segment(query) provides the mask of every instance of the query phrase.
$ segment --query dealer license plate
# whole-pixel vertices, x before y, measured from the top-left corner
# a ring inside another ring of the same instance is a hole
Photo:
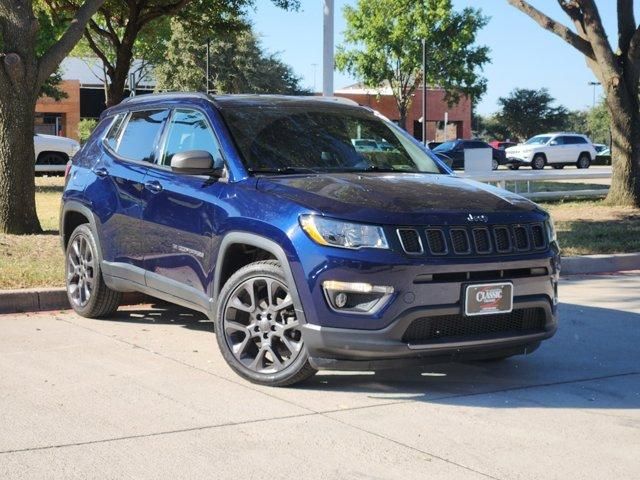
[[[472,316],[485,315],[499,313],[508,313],[512,311],[513,305],[513,285],[508,281],[503,283],[476,284],[467,286],[465,292],[465,316]]]

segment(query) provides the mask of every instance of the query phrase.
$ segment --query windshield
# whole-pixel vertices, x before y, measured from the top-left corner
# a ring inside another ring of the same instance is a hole
[[[339,108],[305,104],[304,106],[265,106],[237,105],[220,109],[243,159],[245,167],[252,173],[279,173],[357,171],[385,171],[443,173],[431,155],[417,145],[396,127],[368,111],[354,108]]]
[[[540,136],[535,136],[526,141],[525,144],[530,145],[541,145],[545,144],[549,141],[551,137],[547,136],[539,135]]]
[[[454,141],[449,141],[441,144],[436,147],[432,150],[436,152],[441,151],[447,151],[452,150],[455,146],[456,142]]]

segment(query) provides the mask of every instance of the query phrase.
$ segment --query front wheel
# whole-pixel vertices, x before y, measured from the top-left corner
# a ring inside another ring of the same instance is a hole
[[[494,170],[494,171],[498,169],[499,165],[498,161],[496,159],[492,159],[492,170]]]
[[[241,376],[254,383],[270,386],[287,386],[306,380],[315,374],[316,370],[310,365],[308,355],[303,340],[299,320],[296,315],[292,296],[281,266],[277,261],[269,260],[251,263],[237,271],[225,284],[219,297],[215,326],[217,341],[224,359],[233,370]]]
[[[536,155],[533,159],[531,164],[531,168],[535,170],[542,170],[544,167],[546,163],[545,158],[541,155]]]

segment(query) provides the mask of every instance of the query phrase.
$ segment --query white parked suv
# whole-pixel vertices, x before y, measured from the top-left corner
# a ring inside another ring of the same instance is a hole
[[[524,143],[506,149],[507,163],[510,169],[516,169],[523,165],[529,166],[533,169],[543,169],[545,165],[549,165],[556,169],[562,169],[566,165],[575,165],[579,168],[588,168],[596,156],[596,150],[588,137],[580,134],[560,132],[538,135],[531,138]]]
[[[75,140],[65,137],[41,134],[35,134],[34,139],[35,156],[36,160],[35,169],[36,173],[51,173],[60,172],[64,173],[67,162],[80,150],[80,144]]]

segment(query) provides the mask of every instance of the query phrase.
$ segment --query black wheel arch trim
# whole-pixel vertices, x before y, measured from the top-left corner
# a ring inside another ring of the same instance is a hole
[[[214,312],[217,307],[220,292],[223,287],[220,281],[224,262],[227,251],[232,245],[241,244],[245,244],[262,249],[274,255],[280,264],[284,272],[285,277],[289,285],[295,308],[299,320],[302,324],[306,323],[306,320],[299,295],[297,285],[291,267],[289,260],[282,246],[273,240],[266,237],[248,232],[238,231],[233,231],[226,234],[223,238],[219,248],[215,266],[213,288],[211,296],[214,300],[213,304]]]
[[[66,250],[65,239],[66,234],[65,229],[65,221],[66,217],[69,212],[74,212],[82,214],[86,218],[87,218],[94,235],[94,239],[98,252],[97,252],[99,261],[102,262],[103,258],[102,253],[101,241],[98,230],[96,217],[89,207],[76,200],[68,200],[63,202],[61,209],[59,224],[60,240],[63,250]]]

